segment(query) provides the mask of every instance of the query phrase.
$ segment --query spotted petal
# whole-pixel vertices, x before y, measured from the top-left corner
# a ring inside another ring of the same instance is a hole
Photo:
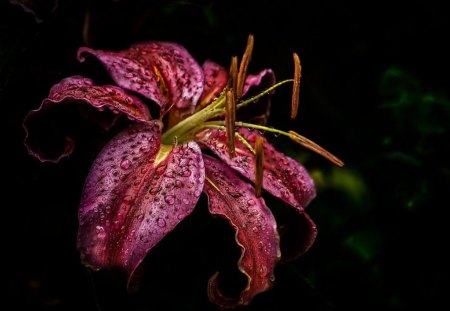
[[[79,49],[78,54],[80,61],[84,61],[84,56],[90,54],[99,59],[114,80],[119,86],[136,92],[156,102],[161,107],[161,115],[174,105],[177,109],[186,110],[192,109],[198,101],[203,91],[204,78],[202,69],[185,48],[174,43],[164,42],[148,42],[134,45],[126,50],[116,52],[110,51],[95,50],[84,47]]]
[[[223,67],[213,62],[214,61],[206,60],[202,67],[204,74],[205,80],[205,84],[202,96],[201,95],[200,104],[201,106],[205,106],[208,104],[223,91],[228,81],[228,74],[227,70]]]
[[[253,147],[257,136],[263,137],[264,156],[265,162],[263,163],[264,169],[263,188],[270,193],[296,208],[301,212],[315,196],[315,187],[312,179],[304,167],[295,160],[278,151],[261,135],[257,131],[253,131],[245,128],[239,128],[238,131]],[[236,139],[235,145],[236,151],[236,156],[231,158],[226,148],[226,135],[224,131],[213,129],[208,129],[198,135],[199,140],[204,144],[223,160],[231,167],[250,180],[254,181],[255,156],[252,153],[240,140]]]
[[[256,197],[253,187],[239,178],[237,174],[221,161],[205,155],[204,157],[207,180],[205,184],[205,190],[209,199],[209,209],[212,214],[216,214],[228,220],[236,232],[236,241],[243,251],[238,264],[240,271],[248,277],[246,288],[242,291],[238,299],[234,299],[224,296],[218,288],[218,272],[210,279],[208,295],[212,301],[223,307],[233,307],[237,305],[245,305],[251,302],[254,296],[268,289],[274,280],[273,269],[280,256],[279,245],[279,240],[274,217],[265,204],[264,199]]]
[[[150,121],[150,123],[131,127],[118,135],[105,147],[95,161],[91,169],[84,188],[79,210],[79,223],[78,246],[83,262],[94,269],[107,268],[119,268],[127,273],[129,288],[134,286],[134,272],[149,251],[184,218],[191,213],[202,191],[204,182],[204,167],[200,147],[194,142],[176,146],[171,151],[169,146],[161,147],[164,152],[160,153],[160,121]]]
[[[119,88],[110,85],[100,86],[94,85],[92,80],[78,76],[74,76],[64,79],[52,87],[48,96],[37,110],[30,111],[25,118],[23,123],[26,133],[25,144],[30,154],[36,157],[43,162],[57,162],[62,158],[71,154],[74,147],[73,139],[64,135],[58,127],[59,123],[67,122],[67,120],[62,120],[61,115],[54,113],[57,112],[61,113],[62,108],[67,108],[74,103],[80,104],[85,107],[94,107],[101,111],[107,108],[116,113],[121,113],[138,122],[146,122],[152,118],[146,106],[141,100]],[[46,144],[49,138],[56,135],[60,136],[55,139],[55,144]]]

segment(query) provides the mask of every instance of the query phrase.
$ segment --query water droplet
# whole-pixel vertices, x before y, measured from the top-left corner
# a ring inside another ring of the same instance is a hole
[[[264,248],[264,244],[261,240],[258,244],[258,249],[263,250]]]
[[[160,166],[155,170],[156,174],[161,175],[163,174],[166,168],[166,165],[161,165],[163,166]]]
[[[192,174],[190,170],[188,169],[184,171],[183,170],[182,176],[184,177],[188,177]]]
[[[149,190],[149,192],[151,195],[156,195],[158,192],[158,188],[156,187],[152,188]]]
[[[260,267],[258,273],[259,271],[260,276],[265,276],[266,274],[266,268],[263,266]]]
[[[164,219],[160,218],[157,219],[157,224],[160,228],[164,228],[166,225],[166,221]]]
[[[96,229],[97,237],[101,239],[105,238],[106,234],[106,233],[103,227],[101,226],[96,226]]]
[[[176,180],[175,183],[175,185],[179,188],[183,187],[184,185],[180,180]]]
[[[181,213],[177,215],[178,220],[181,220],[185,218],[185,214],[183,213]]]
[[[199,190],[195,190],[194,195],[196,196],[194,197],[199,197],[201,195],[201,191]]]
[[[150,147],[149,145],[145,145],[147,146],[142,146],[140,149],[142,152],[147,153],[149,152],[151,148]]]
[[[187,205],[188,204],[191,202],[186,198],[184,198],[183,197],[182,202]]]
[[[175,202],[175,197],[172,195],[169,195],[165,196],[165,202],[170,205],[173,205]]]
[[[120,164],[120,167],[124,169],[128,169],[130,167],[131,163],[131,161],[127,159],[123,160]]]
[[[247,201],[248,205],[253,206],[256,204],[255,200],[251,199]]]
[[[249,210],[247,206],[245,205],[239,205],[239,207],[243,213],[247,213]]]

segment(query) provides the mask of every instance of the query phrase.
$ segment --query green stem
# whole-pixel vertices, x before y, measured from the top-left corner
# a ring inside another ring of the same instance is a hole
[[[286,79],[288,80],[284,80],[277,83],[255,96],[245,100],[241,102],[237,105],[237,109],[241,108],[253,102],[254,102],[263,96],[269,93],[278,87],[284,84],[295,81],[292,79]]]

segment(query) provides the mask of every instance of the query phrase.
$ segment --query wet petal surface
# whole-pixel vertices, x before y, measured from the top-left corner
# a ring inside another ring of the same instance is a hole
[[[204,155],[206,176],[205,189],[209,199],[209,211],[226,219],[234,227],[236,241],[243,251],[238,264],[240,271],[246,275],[248,279],[247,286],[237,299],[226,297],[220,292],[218,281],[218,272],[210,279],[208,293],[211,301],[223,307],[233,307],[237,305],[247,305],[255,295],[268,289],[274,280],[273,271],[275,265],[280,257],[279,242],[275,219],[262,198],[257,198],[251,185],[245,182],[223,162],[208,156]]]
[[[80,61],[84,61],[84,57],[89,54],[95,56],[104,66],[113,79],[119,86],[136,92],[154,101],[160,106],[162,115],[173,106],[178,109],[186,110],[193,109],[200,97],[203,91],[204,78],[202,69],[185,48],[174,43],[164,42],[149,42],[134,45],[128,49],[120,51],[109,51],[95,50],[83,47],[79,49],[78,53]]]
[[[315,196],[315,187],[312,179],[304,167],[295,160],[277,151],[264,137],[264,159],[263,188],[274,196],[279,198],[291,205],[301,212]],[[199,140],[224,161],[233,169],[254,182],[255,157],[252,153],[240,140],[236,139],[235,146],[236,157],[231,158],[226,147],[226,135],[224,131],[213,129],[208,129],[198,135]],[[253,131],[245,128],[239,128],[238,131],[253,147],[257,137],[261,135],[257,131]]]
[[[68,104],[81,104],[81,106],[98,108],[101,112],[106,108],[116,114],[122,113],[131,119],[138,122],[146,122],[152,118],[146,106],[141,100],[119,88],[110,85],[100,86],[94,85],[92,80],[79,76],[74,76],[64,79],[52,87],[48,96],[37,110],[30,111],[25,118],[23,123],[26,133],[25,144],[31,154],[42,161],[57,162],[62,158],[69,155],[73,151],[74,143],[70,137],[64,136],[57,127],[57,122],[65,122],[58,119],[64,114],[56,114],[57,110],[65,108],[69,106]],[[62,136],[57,139],[60,141],[55,141],[56,148],[50,147],[48,143],[49,137],[55,136],[55,134]]]
[[[109,267],[122,269],[127,273],[129,288],[134,286],[133,274],[148,252],[183,219],[192,212],[202,191],[204,182],[204,167],[200,148],[193,142],[173,147],[165,146],[167,153],[163,158],[158,155],[160,147],[160,125],[158,121],[151,121],[149,125],[136,125],[117,135],[102,151],[93,164],[85,185],[79,210],[79,223],[78,246],[83,262],[94,269]]]

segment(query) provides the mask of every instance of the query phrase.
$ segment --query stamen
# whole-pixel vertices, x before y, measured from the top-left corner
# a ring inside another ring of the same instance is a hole
[[[303,146],[308,149],[313,151],[321,155],[336,165],[340,167],[344,167],[344,162],[314,142],[303,136],[293,131],[289,131],[289,133],[293,136],[289,136],[293,141]]]
[[[235,132],[236,110],[236,100],[235,93],[234,89],[229,89],[226,93],[225,117],[226,134],[228,151],[231,157],[234,157],[235,153]]]
[[[292,101],[291,115],[291,119],[293,119],[297,116],[299,104],[300,83],[301,73],[301,65],[300,60],[298,54],[297,55],[294,51],[293,55],[294,63],[294,80],[293,84]]]
[[[256,158],[255,161],[255,193],[257,197],[260,197],[262,192],[263,176],[264,151],[263,146],[264,139],[261,137],[257,137],[255,143]]]
[[[238,60],[237,56],[233,56],[231,60],[231,62],[229,74],[228,89],[231,89],[236,90],[237,88],[238,70]]]
[[[237,78],[237,84],[236,95],[238,99],[242,96],[244,86],[245,82],[245,79],[247,72],[248,65],[250,61],[252,54],[254,43],[254,39],[253,35],[250,34],[248,38],[246,49],[243,55],[243,57],[240,64],[239,71]]]

